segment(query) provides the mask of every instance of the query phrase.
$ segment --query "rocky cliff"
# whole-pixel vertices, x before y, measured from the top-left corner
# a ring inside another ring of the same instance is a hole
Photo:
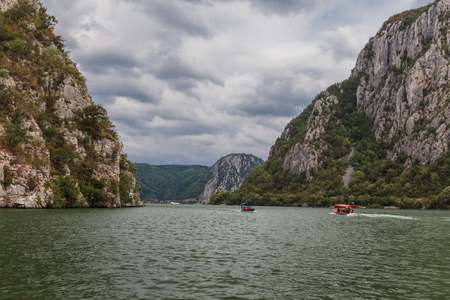
[[[53,34],[53,27],[56,23],[56,19],[48,14],[39,1],[0,0],[0,192],[0,207],[44,208],[49,207],[107,207],[136,206],[141,204],[135,186],[134,167],[122,152],[122,146],[114,127],[110,121],[104,108],[93,102],[86,88],[85,80],[69,57],[65,50],[62,38]]]
[[[218,192],[228,191],[233,192],[239,188],[244,180],[250,172],[250,171],[264,163],[262,159],[249,154],[230,154],[221,158],[213,165],[209,171],[208,180],[202,193],[199,198],[199,203],[205,204],[209,203],[211,196]]]
[[[416,158],[420,163],[435,162],[448,151],[450,132],[449,79],[449,50],[450,36],[448,30],[450,1],[439,1],[424,7],[394,16],[384,24],[376,36],[372,38],[359,55],[355,67],[352,71],[351,79],[358,78],[356,97],[356,107],[373,120],[373,128],[376,139],[393,142],[389,155],[392,160],[396,159],[398,153],[402,152],[410,155],[409,166]],[[320,147],[316,150],[312,149],[311,142],[315,140],[321,143],[321,135],[332,114],[324,113],[330,111],[330,107],[338,105],[336,95],[326,93],[314,101],[314,107],[308,121],[306,137],[294,146],[284,160],[284,169],[298,174],[304,171],[308,174],[319,166],[318,158],[326,147]],[[289,137],[289,125],[281,138]]]
[[[377,140],[383,139],[394,143],[390,159],[396,159],[396,153],[403,152],[409,155],[413,160],[418,159],[420,163],[435,162],[448,151],[448,145],[450,134],[450,97],[449,74],[450,34],[449,30],[450,20],[450,0],[436,2],[425,7],[405,13],[410,14],[407,18],[400,19],[403,15],[395,16],[386,22],[376,36],[372,38],[360,54],[352,73],[353,77],[363,74],[357,93],[357,106],[374,120],[374,129]]]
[[[251,174],[240,192],[262,194],[295,194],[320,195],[328,197],[342,197],[372,195],[380,197],[425,197],[438,194],[449,182],[450,161],[449,156],[450,120],[450,82],[449,78],[450,64],[450,0],[441,0],[420,8],[404,12],[390,18],[360,52],[350,78],[334,85],[318,94],[311,104],[297,117],[290,122],[272,147],[269,158],[263,168]]]
[[[356,108],[373,120],[375,139],[392,142],[389,157],[394,161],[399,151],[408,154],[410,158],[408,164],[416,159],[421,163],[434,162],[448,151],[448,145],[450,134],[449,77],[450,31],[448,33],[450,1],[444,0],[394,16],[384,24],[376,36],[372,38],[359,55],[355,67],[352,71],[351,79],[358,79],[356,95]],[[322,134],[338,103],[337,96],[327,91],[316,99],[308,122],[304,139],[293,147],[285,157],[283,165],[284,169],[297,174],[305,171],[308,175],[320,165],[318,158],[328,146],[312,147],[312,141],[323,143]],[[282,135],[282,139],[289,139],[289,125]]]

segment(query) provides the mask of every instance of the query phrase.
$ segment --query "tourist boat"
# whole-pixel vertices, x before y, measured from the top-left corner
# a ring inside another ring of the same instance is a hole
[[[247,202],[245,203],[244,203],[240,205],[241,207],[241,211],[244,212],[252,212],[256,209],[252,208],[253,203],[251,202]]]
[[[333,212],[338,215],[346,215],[354,213],[357,206],[355,205],[337,204],[334,207],[334,208]]]
[[[175,202],[170,202],[170,204],[177,205],[181,203]]]

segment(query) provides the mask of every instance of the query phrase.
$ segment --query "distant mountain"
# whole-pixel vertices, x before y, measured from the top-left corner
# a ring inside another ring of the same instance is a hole
[[[250,154],[230,154],[222,158],[213,165],[209,172],[209,179],[205,186],[203,193],[199,196],[199,202],[205,204],[209,202],[212,195],[218,192],[228,191],[233,192],[239,188],[251,170],[263,164],[263,160]]]
[[[207,166],[193,165],[151,165],[143,163],[136,163],[136,177],[137,183],[140,189],[140,195],[142,200],[147,201],[157,201],[176,200],[195,199],[201,194],[208,179],[207,177],[209,169]]]
[[[198,202],[203,204],[208,203],[211,196],[218,191],[235,191],[242,183],[244,179],[252,169],[262,164],[263,160],[252,155],[248,154],[231,154],[222,158],[211,167],[196,165],[152,165],[140,163],[135,163],[136,169],[136,180],[140,190],[141,200],[154,202],[174,200],[192,203]]]

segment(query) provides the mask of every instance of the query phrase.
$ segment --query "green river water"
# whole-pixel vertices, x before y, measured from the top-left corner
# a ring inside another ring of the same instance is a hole
[[[390,210],[359,210],[352,216],[330,215],[331,209],[258,207],[254,213],[241,213],[239,207],[167,205],[150,205],[143,208],[117,209],[30,210],[0,210],[0,299],[445,299],[450,296],[450,211]]]

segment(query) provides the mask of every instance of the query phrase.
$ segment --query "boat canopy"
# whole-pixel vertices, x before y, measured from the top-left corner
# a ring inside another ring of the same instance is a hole
[[[338,208],[357,208],[357,206],[355,205],[350,205],[340,204],[336,204],[335,207]]]
[[[249,206],[253,205],[253,202],[245,202],[247,203],[242,203],[241,206]]]

